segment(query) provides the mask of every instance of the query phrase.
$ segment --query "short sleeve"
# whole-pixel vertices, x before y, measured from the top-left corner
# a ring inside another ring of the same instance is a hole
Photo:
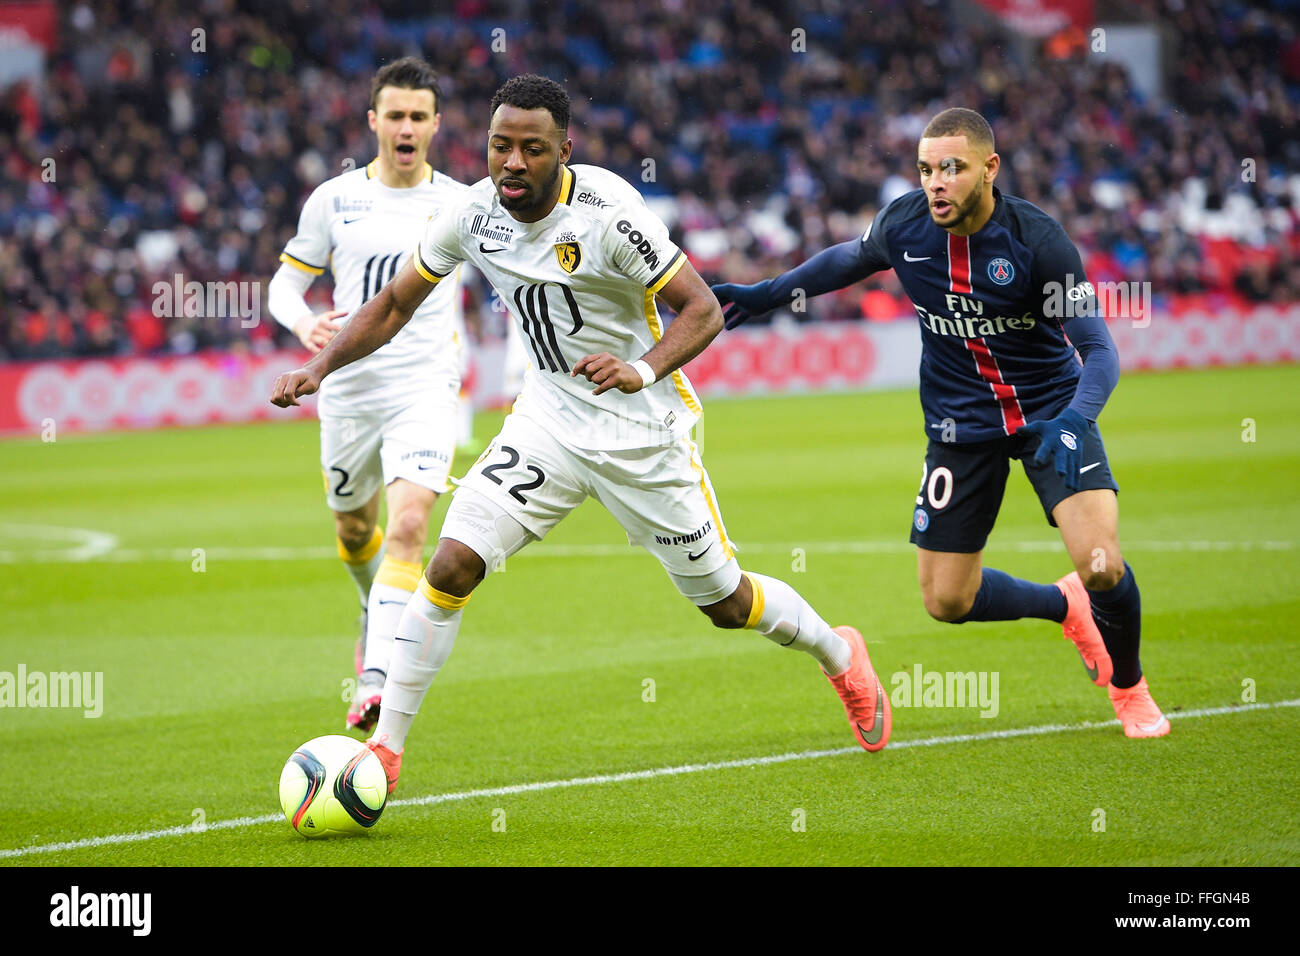
[[[280,257],[280,261],[314,276],[322,275],[329,260],[331,249],[328,215],[328,207],[324,189],[319,186],[307,199],[300,214],[297,233],[287,244]]]
[[[861,238],[858,258],[865,275],[892,268],[887,241],[887,228],[898,205],[898,200],[894,200],[877,214]]]
[[[667,226],[644,205],[625,202],[616,207],[602,235],[603,251],[619,272],[657,294],[687,262],[685,254],[670,240]]]
[[[453,272],[465,258],[461,248],[460,231],[457,226],[459,205],[441,209],[430,216],[426,223],[425,232],[413,255],[412,262],[423,278],[435,284]]]

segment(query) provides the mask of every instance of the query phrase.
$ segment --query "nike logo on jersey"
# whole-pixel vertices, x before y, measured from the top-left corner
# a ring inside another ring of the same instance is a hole
[[[481,253],[488,254],[504,251],[508,247],[487,248],[484,243],[480,243],[479,250]]]
[[[1099,466],[1102,463],[1099,461],[1094,463],[1084,466],[1079,469],[1079,473],[1082,474],[1087,472],[1094,468]]]
[[[350,224],[359,221],[366,217],[356,217],[351,219],[345,218],[344,217],[343,224]]]
[[[914,257],[905,251],[904,256],[905,261],[910,262],[926,261],[932,258],[931,256],[921,257]]]
[[[379,599],[378,603],[382,605],[404,605],[408,602],[400,600]]]
[[[689,561],[696,561],[705,555],[712,547],[712,542],[711,544],[698,554],[693,554],[689,552],[687,556]]]

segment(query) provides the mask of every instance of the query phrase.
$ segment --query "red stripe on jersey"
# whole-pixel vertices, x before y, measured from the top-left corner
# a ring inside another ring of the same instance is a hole
[[[1026,423],[1014,386],[1004,381],[996,360],[983,338],[964,340],[966,348],[974,355],[978,370],[982,378],[988,382],[1001,408],[1005,434],[1010,435]]]
[[[970,257],[968,237],[954,235],[949,233],[948,248],[950,291],[958,293],[971,293],[972,289],[970,281],[971,273]]]

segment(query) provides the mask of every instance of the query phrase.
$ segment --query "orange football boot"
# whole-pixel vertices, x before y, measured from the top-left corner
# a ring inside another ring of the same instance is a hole
[[[851,661],[849,667],[839,676],[826,675],[843,702],[854,735],[860,745],[869,752],[879,751],[889,742],[892,726],[891,704],[872,666],[861,633],[849,626],[840,626],[832,629],[848,643],[851,649]]]
[[[384,768],[388,784],[388,791],[390,796],[395,789],[400,772],[402,752],[396,753],[385,745],[389,735],[385,734],[378,740],[372,739],[365,741],[366,745],[379,759]]]
[[[1063,636],[1075,644],[1091,681],[1101,687],[1108,687],[1113,673],[1112,662],[1092,615],[1089,596],[1077,572],[1073,572],[1055,582],[1067,600],[1067,612],[1062,624]]]
[[[1155,703],[1150,694],[1145,677],[1131,688],[1121,689],[1110,686],[1109,695],[1116,714],[1123,726],[1125,735],[1130,738],[1160,737],[1170,733],[1171,725]]]

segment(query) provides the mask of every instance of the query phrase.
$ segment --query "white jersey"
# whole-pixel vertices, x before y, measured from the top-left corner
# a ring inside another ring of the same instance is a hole
[[[303,205],[297,234],[288,242],[280,261],[319,276],[328,265],[334,277],[333,309],[347,311],[346,321],[396,275],[423,234],[426,222],[459,199],[468,187],[426,165],[426,179],[413,188],[389,188],[379,180],[376,161],[363,168],[344,173],[319,185]],[[381,412],[410,402],[414,393],[459,391],[459,342],[457,331],[462,306],[458,277],[454,276],[430,293],[404,328],[373,353],[330,374],[322,381],[318,408],[321,415],[339,416],[355,412]]]
[[[472,262],[491,283],[512,315],[531,363],[514,410],[543,423],[563,442],[578,449],[609,450],[671,445],[688,433],[702,412],[699,399],[681,369],[632,395],[613,390],[594,397],[595,384],[569,374],[579,357],[605,351],[631,363],[647,352],[662,335],[663,327],[654,298],[686,262],[686,256],[669,240],[667,228],[627,181],[600,167],[581,165],[563,168],[559,200],[550,214],[536,223],[520,223],[501,207],[493,182],[486,177],[428,222],[414,265],[427,280],[441,284],[463,260]]]

